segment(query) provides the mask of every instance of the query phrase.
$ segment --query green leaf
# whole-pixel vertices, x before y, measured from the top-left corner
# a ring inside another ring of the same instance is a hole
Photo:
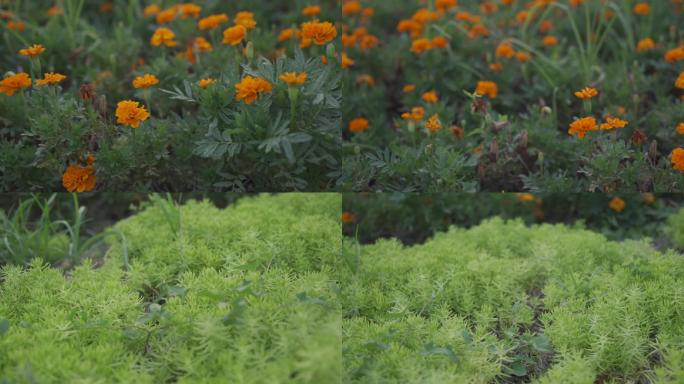
[[[288,138],[284,138],[281,142],[281,147],[289,162],[292,164],[296,161],[293,149],[290,142],[286,139]]]
[[[425,356],[431,356],[435,355],[440,356],[445,356],[454,363],[458,363],[459,359],[455,352],[453,351],[451,347],[437,347],[434,343],[430,342],[424,346],[424,351],[421,353]]]
[[[9,321],[6,319],[0,319],[0,336],[2,336],[6,334],[9,331],[10,325]]]
[[[232,302],[232,310],[221,318],[222,322],[226,325],[237,324],[246,310],[248,306],[247,302],[242,296]]]
[[[552,353],[552,347],[548,337],[542,334],[532,337],[532,348],[536,351],[542,353]]]
[[[505,367],[504,368],[504,372],[511,375],[519,377],[527,376],[528,372],[527,368],[520,362],[519,361],[515,361],[511,366]]]

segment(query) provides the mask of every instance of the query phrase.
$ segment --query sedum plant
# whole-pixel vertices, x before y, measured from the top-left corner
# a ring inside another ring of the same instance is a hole
[[[404,247],[396,240],[383,240],[371,245],[362,246],[352,240],[345,241],[339,269],[342,288],[344,383],[478,383],[511,382],[559,383],[631,382],[674,383],[681,379],[684,319],[681,315],[684,307],[684,257],[675,251],[658,252],[646,241],[611,242],[602,235],[579,228],[556,225],[525,226],[524,222],[493,219],[469,230],[453,228],[420,246]]]
[[[87,382],[156,383],[160,382],[313,383],[331,383],[340,381],[341,364],[340,333],[341,321],[332,269],[339,253],[341,230],[339,220],[341,201],[338,195],[318,194],[244,197],[234,206],[221,211],[208,202],[191,201],[181,207],[159,197],[140,213],[117,224],[109,230],[126,236],[106,236],[111,246],[100,266],[86,260],[65,277],[60,270],[48,267],[40,258],[34,259],[27,268],[7,266],[2,269],[0,280],[0,377],[7,382]]]

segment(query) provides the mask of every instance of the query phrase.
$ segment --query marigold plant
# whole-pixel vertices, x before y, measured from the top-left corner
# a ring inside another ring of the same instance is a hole
[[[340,32],[343,49],[343,119],[347,124],[360,115],[372,122],[372,129],[357,135],[346,130],[342,176],[338,184],[345,190],[361,191],[470,192],[485,191],[540,192],[684,192],[684,177],[670,165],[670,154],[683,140],[672,128],[673,122],[681,121],[683,96],[681,74],[684,49],[677,33],[683,9],[681,1],[569,1],[504,0],[488,1],[414,0],[398,3],[367,0],[343,0]],[[433,132],[425,128],[429,118],[436,115],[444,128]],[[417,106],[425,110],[424,117],[410,113]],[[428,92],[436,92],[438,99],[420,97]]]
[[[123,6],[115,1],[83,2],[69,0],[48,5],[37,2],[22,2],[0,9],[0,33],[6,53],[0,60],[0,170],[0,191],[65,191],[62,179],[71,165],[83,164],[84,155],[92,153],[99,160],[92,165],[92,175],[97,175],[97,190],[110,191],[326,191],[336,189],[341,167],[342,98],[341,67],[347,62],[338,42],[339,4],[332,1],[302,4],[284,1],[240,0],[225,2],[133,2]]]

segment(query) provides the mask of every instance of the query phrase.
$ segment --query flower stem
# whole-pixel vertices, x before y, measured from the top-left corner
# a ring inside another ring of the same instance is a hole
[[[296,110],[299,92],[299,88],[292,86],[288,86],[288,94],[290,102],[290,130],[296,130]]]
[[[145,88],[143,92],[143,97],[144,97],[147,109],[150,114],[152,113],[151,110],[150,100],[151,96],[151,91],[149,88]]]

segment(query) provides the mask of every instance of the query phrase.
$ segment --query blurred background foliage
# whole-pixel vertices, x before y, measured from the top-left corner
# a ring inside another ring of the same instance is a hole
[[[26,265],[34,258],[39,257],[56,267],[68,269],[76,265],[84,258],[100,259],[106,251],[104,241],[104,230],[118,221],[138,212],[149,205],[160,205],[165,211],[176,212],[179,205],[191,199],[201,200],[208,199],[221,209],[250,194],[224,193],[153,194],[133,193],[86,193],[77,195],[66,193],[44,194],[14,193],[12,194],[0,194],[0,266],[8,264]]]
[[[448,230],[448,226],[471,227],[490,217],[499,216],[505,219],[520,218],[529,224],[540,223],[561,223],[584,226],[589,229],[602,233],[610,239],[619,240],[634,238],[651,237],[657,247],[666,247],[672,242],[664,229],[669,217],[679,210],[684,200],[684,196],[676,194],[659,195],[649,194],[554,194],[540,195],[509,193],[479,193],[475,194],[455,193],[429,194],[394,193],[377,194],[361,193],[344,195],[344,236],[357,237],[361,243],[371,243],[379,238],[396,237],[406,244],[422,243],[436,232]]]
[[[613,240],[650,237],[657,248],[674,247],[684,248],[684,238],[680,239],[678,227],[684,228],[684,214],[677,215],[681,208],[684,196],[676,194],[666,195],[640,194],[552,194],[542,195],[503,193],[480,193],[476,194],[450,193],[437,194],[371,193],[345,193],[343,200],[342,218],[344,235],[357,238],[361,243],[371,243],[380,238],[396,237],[406,244],[422,243],[436,232],[448,230],[448,226],[471,227],[490,217],[498,216],[507,219],[522,219],[526,224],[545,223],[560,223],[582,226],[601,233]],[[170,209],[192,199],[208,199],[221,209],[250,194],[223,193],[146,194],[142,193],[87,193],[76,195],[66,193],[50,194],[17,193],[13,194],[0,194],[0,264],[26,264],[34,257],[40,255],[53,265],[68,269],[83,258],[100,256],[104,250],[101,235],[104,229],[150,205],[161,204]]]

